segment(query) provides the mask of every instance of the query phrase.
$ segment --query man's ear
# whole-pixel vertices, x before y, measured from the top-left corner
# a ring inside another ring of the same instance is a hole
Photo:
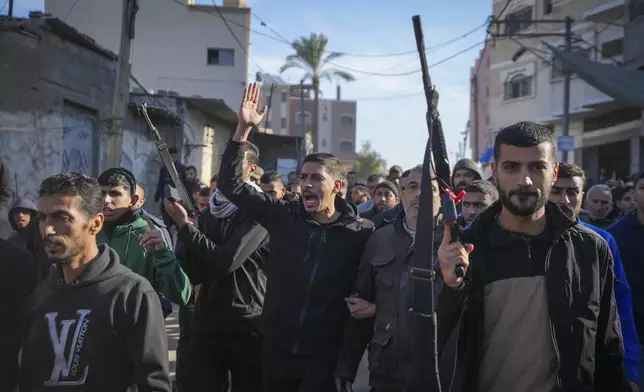
[[[497,171],[498,167],[496,163],[497,162],[492,162],[491,165],[492,171],[492,175],[496,183],[498,184]]]
[[[90,234],[95,235],[97,235],[102,229],[102,228],[104,221],[104,217],[103,213],[100,213],[95,215],[91,220],[90,218],[90,225],[89,230],[90,228]]]
[[[134,207],[137,203],[139,199],[139,195],[134,194],[131,196],[131,200],[130,207]]]
[[[553,184],[555,183],[558,177],[559,167],[559,163],[555,163],[553,174],[553,178],[552,183]]]
[[[334,181],[333,193],[340,193],[340,192],[343,187],[343,181],[340,179],[338,179]]]
[[[249,166],[249,173],[251,174],[255,173],[257,168],[257,164],[254,164],[254,163]]]

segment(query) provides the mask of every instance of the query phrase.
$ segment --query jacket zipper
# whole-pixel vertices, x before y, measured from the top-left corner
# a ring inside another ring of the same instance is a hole
[[[562,383],[560,377],[560,362],[561,362],[559,350],[555,335],[554,327],[551,320],[549,311],[548,320],[550,331],[551,337],[556,356],[557,362],[557,372],[556,377],[558,389],[561,390],[562,388]],[[558,242],[554,242],[549,248],[546,257],[545,272],[546,294],[548,290],[548,276],[549,264],[552,251]]]
[[[319,247],[316,256],[314,265],[311,273],[309,279],[305,301],[304,305],[300,313],[297,332],[296,335],[296,340],[293,347],[292,353],[295,354],[299,351],[299,342],[300,332],[303,325],[308,308],[310,304],[310,295],[312,287],[313,282],[318,270],[321,258],[320,252],[324,245],[326,241],[326,231],[327,230],[323,229]],[[309,242],[309,251],[307,251],[307,256],[309,256],[310,246],[311,245]]]

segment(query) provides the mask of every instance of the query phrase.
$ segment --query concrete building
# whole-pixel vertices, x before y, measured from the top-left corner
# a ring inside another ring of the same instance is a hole
[[[40,14],[27,19],[0,18],[0,52],[7,55],[0,57],[0,148],[0,157],[9,167],[13,174],[14,184],[14,197],[28,197],[35,200],[40,183],[45,177],[67,171],[82,172],[94,177],[107,168],[107,136],[106,121],[111,115],[112,98],[115,84],[117,56],[59,19],[44,17]],[[219,161],[225,142],[233,135],[238,117],[220,100],[190,97],[150,96],[134,93],[125,119],[122,149],[121,166],[131,170],[137,178],[145,183],[150,209],[162,162],[145,122],[135,106],[144,101],[148,103],[150,116],[168,145],[180,149],[183,163],[198,167],[202,181],[208,183],[212,174],[219,170]]]
[[[492,130],[490,122],[489,108],[490,86],[490,60],[491,44],[488,42],[484,48],[480,51],[479,56],[471,69],[470,76],[471,85],[470,92],[470,111],[468,124],[470,132],[470,146],[472,153],[472,159],[478,160],[481,156],[489,147],[493,145]]]
[[[248,57],[246,53],[249,45],[250,11],[245,0],[223,0],[223,6],[195,5],[191,0],[138,0],[139,9],[136,15],[131,53],[132,74],[150,91],[172,91],[181,96],[191,97],[196,95],[208,98],[223,99],[229,107],[236,108],[239,104],[248,73]],[[62,19],[81,32],[91,37],[100,45],[114,52],[119,53],[123,1],[111,0],[85,0],[78,2],[63,0],[45,0],[45,12]]]
[[[315,102],[311,85],[304,85],[304,124],[302,124],[300,85],[289,85],[280,78],[272,75],[263,75],[262,80],[267,87],[263,88],[264,102],[271,102],[271,108],[265,128],[269,129],[271,133],[284,136],[300,137],[310,133],[313,119],[313,112]],[[341,88],[337,86],[335,99],[319,99],[318,152],[326,152],[336,155],[345,167],[351,167],[356,159],[356,127],[357,101],[341,100]],[[311,151],[312,147],[309,141],[307,151]],[[271,99],[271,91],[270,84],[274,85]]]
[[[566,16],[573,18],[573,52],[596,62],[608,63],[623,61],[624,35],[624,0],[589,0],[545,1],[525,0],[513,1],[499,19],[512,20],[516,22],[500,26],[501,32],[513,34],[516,39],[499,39],[493,44],[490,54],[490,87],[489,112],[492,135],[502,127],[521,121],[535,121],[550,126],[558,137],[562,135],[563,95],[564,84],[560,59],[554,57],[541,39],[558,48],[564,45],[564,23],[533,23],[526,20],[543,19],[563,20]],[[577,75],[573,75],[571,83],[569,135],[574,138],[574,147],[568,154],[568,160],[583,166],[593,181],[598,181],[603,177],[615,175],[623,178],[639,166],[639,152],[631,148],[635,144],[639,145],[642,126],[642,110],[623,104],[587,83]],[[522,33],[552,33],[559,36],[536,39],[518,37]],[[494,0],[493,13],[497,16],[505,5],[506,0]],[[494,25],[491,32],[496,32]]]

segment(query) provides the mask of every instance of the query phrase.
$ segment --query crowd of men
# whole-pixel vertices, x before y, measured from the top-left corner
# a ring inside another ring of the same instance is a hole
[[[258,111],[259,85],[247,86],[239,111],[239,124],[222,157],[218,176],[213,177],[209,187],[199,181],[196,168],[180,164],[177,150],[170,151],[197,213],[179,201],[165,198],[164,185],[175,185],[164,168],[153,201],[163,204],[161,219],[145,210],[145,186],[126,168],[110,168],[95,178],[75,173],[60,173],[42,181],[36,201],[17,199],[9,210],[12,237],[0,240],[3,271],[0,284],[0,391],[152,391],[313,392],[350,391],[363,355],[368,351],[369,382],[373,392],[415,392],[419,370],[411,349],[417,345],[411,324],[409,267],[413,266],[422,179],[432,183],[433,211],[437,284],[438,349],[443,390],[492,392],[573,391],[638,391],[644,367],[644,269],[635,244],[644,238],[644,172],[636,173],[628,183],[589,186],[582,167],[557,162],[555,138],[548,129],[533,123],[519,123],[501,130],[495,139],[493,176],[484,181],[474,160],[457,161],[451,178],[455,192],[466,191],[459,208],[459,241],[450,242],[450,227],[442,223],[439,183],[419,165],[408,169],[393,166],[387,175],[374,174],[360,182],[355,172],[343,173],[337,158],[324,152],[305,156],[299,173],[288,173],[286,184],[279,172],[264,172],[258,167],[260,151],[246,139],[265,114],[265,108]],[[172,312],[172,304],[179,305],[180,331],[175,382],[170,379],[164,318]],[[464,267],[464,276],[455,274],[455,265]]]

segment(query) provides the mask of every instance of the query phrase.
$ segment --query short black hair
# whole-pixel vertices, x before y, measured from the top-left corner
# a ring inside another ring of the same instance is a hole
[[[392,165],[389,170],[389,174],[391,174],[393,172],[402,173],[403,171],[402,167],[399,165]]]
[[[317,163],[323,166],[328,173],[335,179],[343,179],[342,169],[340,165],[340,162],[336,156],[332,154],[328,153],[314,153],[306,156],[303,161],[303,164],[310,162]]]
[[[352,191],[355,190],[364,193],[369,194],[369,189],[366,185],[362,183],[359,183],[353,186]]]
[[[122,188],[130,193],[130,195],[134,194],[136,185],[136,180],[133,174],[129,170],[122,168],[111,168],[106,170],[98,177],[97,181],[100,186],[111,186],[109,187],[121,186]]]
[[[294,175],[298,175],[299,174],[295,171],[292,171],[288,173],[288,176]]]
[[[206,187],[203,187],[199,192],[198,196],[206,197],[210,197],[211,195],[210,188]]]
[[[582,187],[585,186],[587,177],[585,171],[580,167],[574,164],[566,162],[560,162],[559,165],[558,178],[569,179],[576,177],[580,177],[582,181]]]
[[[141,181],[137,181],[136,184],[139,187],[145,189],[145,183]]]
[[[210,181],[211,183],[213,182],[217,182],[218,180],[218,175],[214,175],[211,179]]]
[[[196,174],[197,172],[197,170],[195,166],[191,165],[190,166],[186,166],[184,170],[184,172],[190,170],[194,170]]]
[[[275,171],[271,171],[264,173],[260,178],[260,182],[263,184],[268,184],[274,182],[282,182],[281,174],[279,172]]]
[[[259,158],[260,154],[259,150],[257,146],[250,142],[246,142],[243,146],[242,149],[246,155],[246,152],[247,154],[248,160],[250,164],[255,164],[255,165],[259,164]]]
[[[614,202],[619,201],[623,198],[625,194],[635,189],[633,185],[625,185],[623,186],[619,186],[612,189],[612,195]]]
[[[350,175],[356,175],[357,177],[357,173],[354,171],[352,170],[347,172],[347,176]]]
[[[90,218],[103,211],[104,203],[104,196],[100,185],[97,180],[86,175],[78,173],[60,173],[44,179],[41,183],[38,193],[39,198],[47,196],[63,196],[78,197],[78,202],[80,209],[86,213]]]
[[[490,196],[494,201],[498,200],[499,196],[498,191],[495,185],[488,181],[484,180],[476,180],[469,184],[464,188],[464,193],[481,193]]]
[[[542,125],[532,122],[520,122],[504,128],[500,130],[495,139],[494,148],[494,157],[497,162],[500,154],[501,145],[508,145],[518,147],[533,147],[545,142],[550,143],[552,147],[552,156],[554,161],[556,161],[556,142],[554,134],[550,129]]]
[[[374,173],[376,174],[372,174],[367,177],[367,182],[372,182],[376,181],[380,179],[385,180],[386,178],[386,176],[382,174]]]

